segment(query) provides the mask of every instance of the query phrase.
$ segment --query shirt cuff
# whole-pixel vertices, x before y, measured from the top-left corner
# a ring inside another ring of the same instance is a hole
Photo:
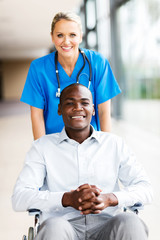
[[[118,192],[113,192],[113,194],[117,197],[118,201],[118,207],[122,208],[124,207],[133,206],[135,203],[135,199],[131,198],[129,195],[122,191]]]
[[[45,204],[43,207],[43,210],[46,211],[51,211],[49,210],[57,211],[62,210],[64,208],[62,204],[62,199],[64,192],[50,192],[48,191],[47,197],[46,194],[44,199],[46,203]],[[42,196],[41,199],[42,201]]]

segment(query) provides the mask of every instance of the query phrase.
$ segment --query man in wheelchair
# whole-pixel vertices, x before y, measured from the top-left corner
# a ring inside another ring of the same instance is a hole
[[[145,223],[135,214],[129,213],[125,213],[121,211],[124,207],[133,205],[138,202],[145,204],[152,202],[152,190],[147,176],[140,163],[138,163],[134,155],[121,138],[111,133],[96,131],[90,124],[92,116],[94,117],[94,109],[91,92],[84,86],[80,84],[72,84],[64,89],[61,94],[58,110],[59,115],[62,115],[65,126],[62,132],[44,136],[34,142],[26,157],[25,164],[17,180],[12,197],[12,203],[15,211],[26,211],[32,208],[36,208],[41,210],[41,214],[40,219],[41,223],[39,231],[35,239],[38,240],[76,240],[80,239],[101,240],[144,240],[148,238],[148,229]]]

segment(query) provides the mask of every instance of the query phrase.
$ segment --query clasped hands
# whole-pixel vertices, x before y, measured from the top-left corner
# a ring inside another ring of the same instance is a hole
[[[109,206],[114,206],[118,204],[118,202],[117,198],[114,194],[110,193],[106,194],[101,194],[102,190],[95,186],[95,185],[84,184],[80,186],[75,190],[70,191],[72,192],[66,192],[63,196],[62,201],[62,205],[65,207],[71,206],[72,207],[82,212],[80,213],[85,215],[89,214],[96,214],[101,213],[102,210]]]

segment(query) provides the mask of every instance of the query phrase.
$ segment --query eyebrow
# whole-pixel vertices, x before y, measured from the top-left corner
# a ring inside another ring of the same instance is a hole
[[[63,31],[58,31],[55,33],[63,33]],[[76,31],[72,31],[69,33],[78,33]]]
[[[75,100],[75,98],[69,97],[70,98],[65,98],[64,101],[71,100]],[[81,98],[79,99],[85,101],[83,100],[87,101],[90,101],[90,99],[88,98]]]

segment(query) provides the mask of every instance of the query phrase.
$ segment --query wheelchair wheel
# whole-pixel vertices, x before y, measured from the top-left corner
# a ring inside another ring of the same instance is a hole
[[[34,228],[32,227],[30,227],[28,231],[28,240],[34,240]]]
[[[27,237],[24,235],[23,234],[22,240],[27,240]]]

